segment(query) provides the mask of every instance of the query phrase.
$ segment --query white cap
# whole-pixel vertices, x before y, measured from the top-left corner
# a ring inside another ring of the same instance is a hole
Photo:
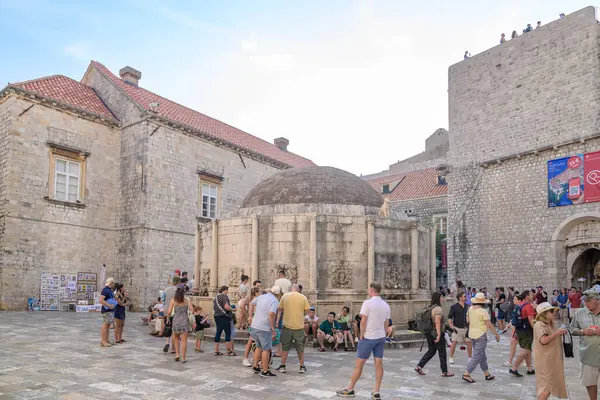
[[[277,286],[273,286],[271,289],[271,292],[276,295],[280,294],[282,290],[281,287]]]
[[[108,278],[106,281],[105,286],[109,286],[110,284],[115,282],[116,281],[112,278]]]

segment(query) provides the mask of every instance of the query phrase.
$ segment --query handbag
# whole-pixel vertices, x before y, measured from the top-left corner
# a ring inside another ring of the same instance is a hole
[[[567,332],[563,337],[563,344],[564,354],[565,358],[573,358],[574,356],[573,347],[573,343],[571,334],[568,330]],[[568,341],[567,338],[567,334],[568,336]]]

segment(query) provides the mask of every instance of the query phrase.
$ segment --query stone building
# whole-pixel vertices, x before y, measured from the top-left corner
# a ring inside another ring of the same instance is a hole
[[[426,139],[425,151],[389,166],[389,169],[375,174],[362,176],[382,197],[389,199],[391,212],[398,218],[416,221],[425,226],[434,226],[439,236],[438,240],[442,240],[448,229],[448,191],[446,179],[447,165],[447,154],[449,147],[449,139],[448,132],[441,127]],[[437,286],[447,284],[447,274],[446,265],[442,265],[442,248],[437,254]]]
[[[284,170],[262,181],[247,194],[239,209],[222,216],[219,220],[201,225],[197,234],[196,275],[201,277],[198,283],[203,294],[214,295],[220,285],[230,285],[230,295],[235,295],[242,274],[249,275],[251,280],[261,279],[264,287],[270,287],[277,278],[278,271],[284,271],[291,281],[303,285],[303,290],[322,318],[331,310],[339,311],[343,305],[348,305],[353,313],[357,313],[366,295],[369,283],[375,280],[381,282],[386,296],[392,300],[392,317],[398,325],[405,326],[415,310],[428,301],[431,286],[435,284],[435,230],[409,221],[377,216],[382,202],[381,196],[368,184],[350,173],[329,167],[307,167]]]
[[[600,82],[600,27],[595,7],[587,7],[449,67],[449,130],[450,134],[448,187],[449,219],[448,252],[450,281],[457,277],[471,285],[488,287],[512,285],[522,288],[541,284],[551,289],[578,283],[577,278],[589,279],[600,256],[600,220],[599,203],[584,202],[585,194],[570,206],[548,207],[548,160],[600,150]]]
[[[136,306],[144,307],[157,296],[158,289],[166,285],[169,275],[176,269],[193,271],[195,237],[198,221],[209,221],[238,208],[248,191],[259,182],[282,169],[315,165],[311,161],[287,150],[288,140],[280,137],[272,144],[151,92],[140,86],[141,72],[129,67],[123,68],[118,78],[99,62],[91,62],[81,82],[59,75],[9,85],[0,91],[0,309],[24,309],[27,297],[38,297],[41,272],[60,273],[95,272],[105,263],[109,275],[124,283],[128,288]]]

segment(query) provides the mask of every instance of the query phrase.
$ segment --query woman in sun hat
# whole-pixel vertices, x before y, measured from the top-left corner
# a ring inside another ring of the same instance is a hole
[[[562,340],[559,339],[566,333],[566,329],[557,328],[555,320],[558,307],[553,306],[547,302],[543,302],[536,307],[537,316],[534,326],[534,332],[533,351],[535,355],[536,367],[536,394],[539,399],[546,400],[552,395],[559,398],[568,398],[565,382]]]
[[[461,378],[465,381],[471,383],[476,382],[472,379],[471,374],[479,364],[485,375],[485,380],[489,381],[496,378],[489,372],[486,351],[488,341],[487,334],[488,329],[493,332],[498,342],[500,338],[498,333],[490,321],[490,314],[487,309],[483,308],[482,306],[491,302],[486,298],[485,294],[480,292],[471,299],[472,305],[467,314],[467,322],[469,323],[468,336],[471,340],[473,344],[473,354],[465,372]]]

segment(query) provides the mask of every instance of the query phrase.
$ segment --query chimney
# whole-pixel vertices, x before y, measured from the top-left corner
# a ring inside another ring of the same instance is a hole
[[[138,86],[138,83],[141,78],[142,74],[141,72],[131,67],[127,66],[119,70],[119,74],[122,80],[136,87]]]
[[[287,147],[289,144],[289,140],[283,137],[278,138],[274,139],[274,144],[283,151],[286,152],[287,152]]]

